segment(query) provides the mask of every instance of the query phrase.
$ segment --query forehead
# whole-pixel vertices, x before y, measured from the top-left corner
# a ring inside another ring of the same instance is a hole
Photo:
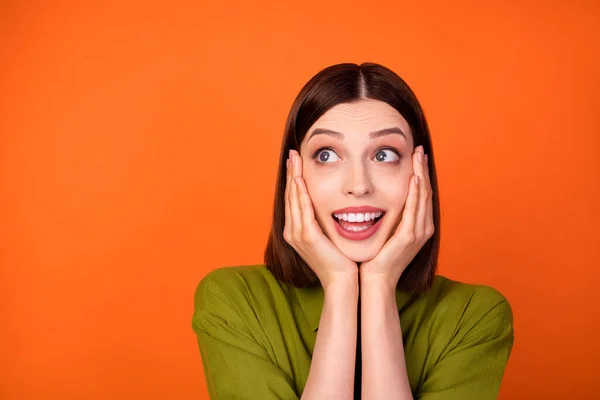
[[[356,135],[366,135],[370,132],[377,130],[396,126],[400,128],[408,137],[412,136],[408,123],[398,111],[388,104],[382,101],[369,99],[367,100],[361,100],[350,103],[342,103],[335,106],[330,109],[319,118],[308,131],[309,133],[316,128],[325,128],[342,132],[345,136]]]

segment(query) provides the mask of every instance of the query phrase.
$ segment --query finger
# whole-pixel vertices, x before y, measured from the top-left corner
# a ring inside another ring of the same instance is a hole
[[[433,198],[433,190],[431,185],[429,167],[429,158],[427,154],[425,157],[425,171],[428,189],[430,194],[429,198],[427,202],[426,222],[426,226],[428,226],[435,230],[433,219],[433,208],[432,204]]]
[[[408,194],[404,206],[404,210],[402,217],[401,225],[399,227],[403,234],[411,237],[415,237],[415,231],[416,215],[419,204],[419,185],[417,184],[418,174],[419,176],[418,165],[419,161],[417,157],[418,148],[416,148],[412,155],[413,173],[409,182]]]
[[[291,178],[291,158],[288,158],[286,162],[286,180],[285,195],[286,199],[290,197],[289,196],[291,192],[291,186],[290,182]]]
[[[430,177],[429,166],[429,157],[426,153],[424,156],[424,167],[426,182],[426,186],[428,189],[428,190],[432,191],[431,181]]]
[[[302,220],[303,227],[306,229],[310,228],[316,231],[319,227],[316,221],[314,210],[304,179],[302,176],[295,176],[296,181],[298,193],[299,206],[301,210]]]
[[[306,196],[304,196],[304,192],[302,184],[304,182],[302,177],[303,167],[303,162],[302,158],[297,151],[293,150],[293,179],[295,180],[296,200],[295,206],[298,208],[301,221],[302,233],[306,235],[306,230],[312,226],[312,220],[314,220],[314,211],[312,210],[312,206],[306,190]],[[307,201],[309,209],[306,208]],[[305,198],[308,197],[308,202]]]
[[[419,193],[417,183],[416,184],[417,175],[412,174],[409,184],[409,191],[405,205],[401,222],[399,228],[401,234],[410,237],[414,237],[415,221],[416,215],[416,210],[418,202],[418,197]]]
[[[305,183],[302,176],[302,171],[303,161],[300,155],[294,151],[293,158],[294,162],[293,169],[293,179],[295,179],[297,194],[298,205],[302,219],[303,228],[305,228],[311,225],[310,220],[314,218],[314,211],[312,210],[312,206]],[[312,217],[310,214],[312,211]]]
[[[293,176],[302,176],[302,167],[303,161],[298,152],[294,150],[293,151],[293,158],[294,162],[293,169]]]
[[[285,197],[284,195],[285,201],[285,224],[284,231],[286,226],[289,235],[293,232],[293,225],[291,217],[290,197],[292,184],[291,180],[291,176],[290,159],[286,160],[286,178]]]
[[[292,236],[295,241],[300,240],[302,236],[302,218],[298,200],[298,194],[297,185],[294,180],[292,175],[290,185],[291,185],[290,204],[290,211],[292,222]],[[291,170],[292,170],[296,167],[294,157],[293,155],[292,160],[294,160]]]
[[[427,204],[428,198],[427,194],[428,188],[425,173],[425,163],[423,147],[419,146],[417,159],[416,172],[419,176],[419,201],[417,207],[415,226],[415,234],[417,238],[423,238],[425,235],[426,222]]]

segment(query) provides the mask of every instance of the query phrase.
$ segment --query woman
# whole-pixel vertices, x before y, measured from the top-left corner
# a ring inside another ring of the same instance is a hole
[[[211,399],[343,399],[362,398],[375,399],[496,399],[514,340],[512,310],[504,295],[489,286],[463,283],[435,274],[440,240],[440,211],[434,160],[428,126],[419,102],[407,84],[392,71],[375,63],[333,65],[318,73],[303,87],[292,107],[287,120],[279,164],[272,231],[266,248],[264,265],[220,268],[204,276],[196,291],[193,321]]]

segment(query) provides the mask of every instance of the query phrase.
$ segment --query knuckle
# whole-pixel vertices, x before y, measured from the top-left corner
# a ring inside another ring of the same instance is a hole
[[[410,243],[414,243],[416,240],[416,236],[414,232],[409,232],[405,234],[404,237],[405,242]]]
[[[424,241],[425,237],[425,232],[423,231],[424,232],[419,232],[415,234],[415,243],[422,243]]]
[[[295,243],[302,243],[302,237],[300,232],[294,231],[292,235],[292,241]]]
[[[434,234],[435,232],[435,228],[433,224],[429,224],[427,227],[427,231],[430,236]]]
[[[315,241],[315,237],[314,233],[310,230],[309,229],[305,229],[303,232],[302,236],[302,240],[304,244],[308,245],[312,245],[314,242]]]

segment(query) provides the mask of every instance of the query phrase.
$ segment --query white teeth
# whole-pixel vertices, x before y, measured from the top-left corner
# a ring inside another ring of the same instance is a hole
[[[355,232],[359,232],[368,229],[371,225],[364,227],[354,227],[345,228],[343,229],[351,231]]]
[[[373,220],[383,215],[383,212],[378,212],[374,213],[353,213],[333,214],[337,219],[346,221],[351,222],[361,222]]]

